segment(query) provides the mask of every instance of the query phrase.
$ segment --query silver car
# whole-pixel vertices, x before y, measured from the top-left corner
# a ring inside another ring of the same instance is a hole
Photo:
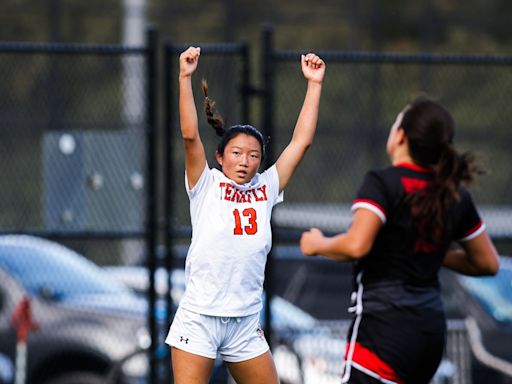
[[[0,235],[0,354],[15,363],[18,340],[12,316],[20,302],[25,298],[29,298],[33,318],[38,328],[29,334],[27,344],[27,384],[104,384],[108,375],[119,362],[136,351],[147,348],[150,340],[146,324],[147,303],[124,286],[111,278],[104,270],[76,252],[55,242],[31,236],[19,235]],[[122,365],[118,383],[147,383],[148,363],[146,354],[140,353]]]

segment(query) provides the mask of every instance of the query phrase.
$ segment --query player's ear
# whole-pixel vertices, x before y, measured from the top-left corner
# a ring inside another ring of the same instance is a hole
[[[219,165],[222,166],[223,161],[223,157],[217,150],[216,153],[216,159]]]
[[[407,137],[403,128],[401,127],[399,127],[396,132],[396,139],[398,144],[402,144],[407,141]]]

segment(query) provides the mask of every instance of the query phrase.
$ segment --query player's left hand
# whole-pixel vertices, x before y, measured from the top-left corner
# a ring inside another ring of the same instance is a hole
[[[314,81],[312,82],[322,83],[324,77],[325,71],[325,64],[323,60],[318,56],[313,53],[309,53],[305,55],[301,55],[301,63],[302,71],[305,77],[309,81]]]

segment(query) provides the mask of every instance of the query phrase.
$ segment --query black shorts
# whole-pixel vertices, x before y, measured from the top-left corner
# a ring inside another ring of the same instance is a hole
[[[356,317],[349,330],[345,362],[344,383],[357,384],[391,383],[406,384],[428,384],[435,373],[442,358],[445,342],[444,314],[438,312],[428,313],[428,311],[423,313],[401,309],[379,313],[363,314],[360,318]]]
[[[382,381],[379,380],[362,372],[357,370],[358,369],[353,369],[350,373],[349,381],[344,381],[344,383],[355,384],[382,384]]]

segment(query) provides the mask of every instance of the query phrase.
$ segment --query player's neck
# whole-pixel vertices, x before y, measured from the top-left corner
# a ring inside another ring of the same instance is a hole
[[[414,162],[409,152],[407,147],[403,146],[400,146],[395,150],[391,157],[391,163],[394,165],[402,163],[410,163],[414,164]]]

